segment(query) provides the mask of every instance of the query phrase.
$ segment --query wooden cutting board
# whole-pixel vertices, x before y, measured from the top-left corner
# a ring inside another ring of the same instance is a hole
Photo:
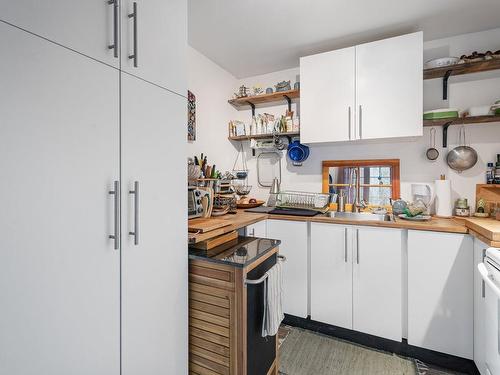
[[[188,220],[188,232],[195,232],[204,233],[212,231],[232,224],[226,220],[213,218],[197,218]]]
[[[237,242],[238,237],[238,233],[237,231],[234,231],[227,233],[217,237],[204,241],[192,245],[192,247],[203,250],[209,250],[214,248],[220,245],[236,240],[235,245]]]

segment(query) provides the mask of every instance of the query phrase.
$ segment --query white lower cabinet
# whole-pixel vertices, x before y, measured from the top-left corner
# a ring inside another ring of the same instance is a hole
[[[402,230],[376,227],[358,227],[353,229],[353,244],[356,254],[353,255],[353,329],[362,332],[398,341],[402,340],[402,234]]]
[[[311,318],[318,321],[398,341],[402,339],[402,270],[401,265],[402,231],[397,229],[345,226],[329,224],[311,223]]]
[[[474,346],[473,359],[481,375],[486,375],[486,362],[485,353],[486,349],[485,326],[485,296],[486,290],[485,285],[477,266],[478,264],[483,262],[486,250],[489,246],[476,238],[474,238],[474,261],[473,265],[474,279],[474,321],[473,325],[474,335]]]
[[[250,237],[257,237],[266,238],[267,236],[267,221],[263,220],[247,226],[246,229],[246,235]]]
[[[346,226],[323,223],[311,223],[311,319],[352,330],[352,273],[353,269],[352,262],[352,231]]]
[[[417,346],[469,359],[473,358],[473,246],[472,239],[469,235],[408,230],[408,343]]]
[[[287,260],[283,269],[284,299],[284,312],[288,314],[304,318],[308,316],[308,223],[296,221],[274,220],[267,220],[267,237],[273,239],[281,239],[280,254],[285,256]]]

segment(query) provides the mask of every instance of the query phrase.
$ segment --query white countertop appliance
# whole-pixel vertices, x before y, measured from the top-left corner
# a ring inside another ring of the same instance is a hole
[[[485,314],[484,318],[485,328],[485,349],[486,375],[500,375],[500,249],[490,248],[486,250],[486,256],[483,263],[478,264],[478,268],[485,283]]]

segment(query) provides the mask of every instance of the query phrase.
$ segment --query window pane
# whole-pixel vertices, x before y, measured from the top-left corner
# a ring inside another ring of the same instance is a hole
[[[360,167],[360,184],[379,185],[391,185],[391,166],[368,166],[366,167]]]
[[[389,205],[389,198],[391,198],[391,187],[360,187],[360,199],[365,201],[370,205]]]

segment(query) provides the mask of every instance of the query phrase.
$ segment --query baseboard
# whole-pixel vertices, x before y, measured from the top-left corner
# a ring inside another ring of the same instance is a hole
[[[399,342],[343,328],[319,322],[312,320],[308,317],[307,319],[285,314],[284,324],[305,329],[334,337],[368,347],[393,353],[403,356],[417,359],[427,363],[447,369],[473,375],[480,375],[479,371],[472,360],[467,359],[414,346],[408,344],[406,340]]]

